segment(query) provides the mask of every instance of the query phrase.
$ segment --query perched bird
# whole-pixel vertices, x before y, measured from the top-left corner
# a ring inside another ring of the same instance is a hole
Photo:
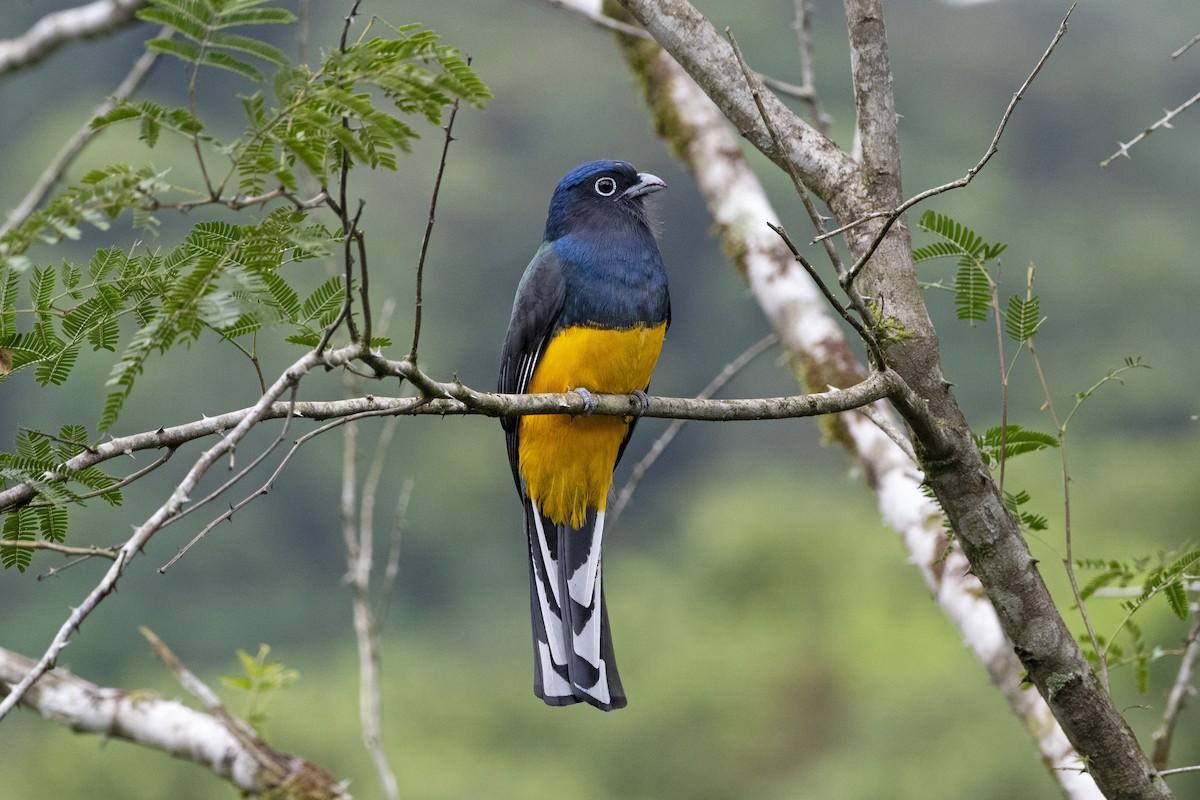
[[[560,181],[551,199],[543,241],[520,280],[502,353],[498,389],[504,393],[580,393],[589,407],[595,403],[591,393],[637,394],[643,403],[670,319],[667,281],[662,260],[643,205],[645,196],[667,186],[661,179],[618,160],[591,161],[572,170]],[[523,507],[530,554],[531,612],[534,638],[535,694],[554,707],[585,701],[605,711],[627,705],[616,666],[601,580],[601,546],[607,497],[614,472],[636,421],[635,417],[533,415],[504,419],[509,460]]]

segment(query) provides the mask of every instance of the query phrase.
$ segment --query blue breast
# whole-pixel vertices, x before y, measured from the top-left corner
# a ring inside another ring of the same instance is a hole
[[[624,329],[640,325],[656,325],[665,321],[670,313],[666,276],[661,257],[651,232],[642,224],[607,225],[603,230],[584,228],[557,239],[551,246],[563,263],[563,273],[566,281],[565,304],[559,327],[582,326],[618,329]]]

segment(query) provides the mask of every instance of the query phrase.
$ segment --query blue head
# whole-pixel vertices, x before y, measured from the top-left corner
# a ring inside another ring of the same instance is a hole
[[[612,226],[638,225],[648,226],[643,202],[645,196],[666,187],[665,182],[650,173],[640,173],[631,165],[623,161],[599,160],[583,164],[570,171],[559,183],[551,199],[544,237],[545,241],[554,241],[571,232],[599,225]]]

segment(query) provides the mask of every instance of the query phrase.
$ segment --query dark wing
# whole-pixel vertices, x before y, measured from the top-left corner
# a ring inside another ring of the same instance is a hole
[[[529,264],[518,288],[512,315],[502,351],[498,384],[499,393],[524,393],[544,352],[563,309],[566,288],[561,259],[548,245],[544,245]],[[519,436],[518,417],[504,417],[501,421],[506,434],[508,456],[518,493],[521,494],[518,454]]]

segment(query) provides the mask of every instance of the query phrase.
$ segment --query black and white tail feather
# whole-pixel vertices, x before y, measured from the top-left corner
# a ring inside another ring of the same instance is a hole
[[[535,694],[550,706],[562,706],[584,701],[604,711],[625,707],[627,701],[616,666],[602,585],[601,546],[605,512],[590,508],[582,528],[574,529],[565,524],[557,525],[539,512],[533,500],[524,497],[526,528],[530,547],[531,613],[534,634]]]

